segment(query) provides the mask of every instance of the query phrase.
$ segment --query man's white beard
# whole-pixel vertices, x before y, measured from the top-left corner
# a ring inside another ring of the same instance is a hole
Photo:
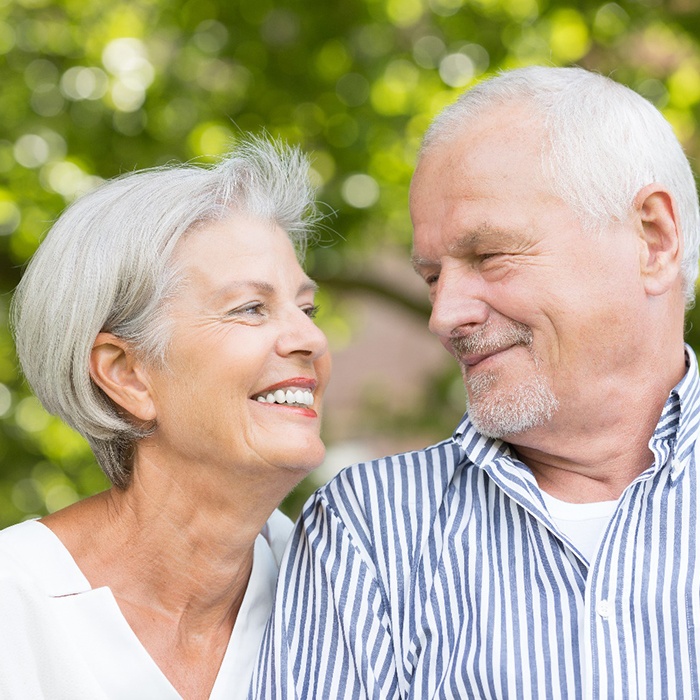
[[[464,336],[456,336],[449,341],[456,358],[493,353],[514,346],[521,346],[529,352],[533,359],[533,372],[520,383],[498,387],[498,373],[494,371],[482,371],[470,378],[467,367],[463,366],[463,379],[468,392],[467,409],[470,420],[478,432],[489,437],[500,438],[521,433],[544,424],[552,418],[558,406],[558,402],[549,384],[540,373],[538,359],[532,352],[533,337],[531,329],[524,324],[510,320],[505,327],[494,330],[492,322],[488,321],[477,330]]]
[[[483,372],[472,378],[465,376],[465,384],[468,390],[467,409],[470,420],[478,432],[488,437],[499,438],[515,435],[545,424],[551,419],[558,406],[558,402],[547,382],[536,372],[523,383],[502,388],[493,386],[499,381],[494,372]]]

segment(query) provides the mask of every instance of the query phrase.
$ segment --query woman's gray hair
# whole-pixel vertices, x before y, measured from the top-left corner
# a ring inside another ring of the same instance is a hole
[[[437,143],[449,142],[466,129],[486,110],[509,103],[523,103],[533,107],[533,117],[541,120],[545,135],[541,159],[542,170],[552,192],[572,207],[586,228],[597,230],[611,221],[622,221],[629,215],[636,195],[644,186],[656,182],[668,187],[677,205],[684,244],[682,271],[686,306],[692,306],[698,269],[698,251],[700,243],[700,218],[696,186],[689,163],[669,123],[653,105],[634,91],[604,76],[576,67],[560,68],[532,66],[503,73],[470,89],[438,115],[425,135],[421,154]]]
[[[301,259],[317,213],[313,189],[308,178],[308,161],[299,149],[262,137],[249,137],[213,167],[177,165],[131,173],[107,182],[70,205],[52,227],[32,259],[13,297],[11,318],[20,364],[31,387],[48,412],[55,414],[87,439],[101,467],[113,484],[124,489],[129,483],[134,444],[150,431],[129,421],[91,379],[89,368],[92,347],[99,332],[107,331],[127,341],[146,362],[165,366],[170,337],[167,301],[173,296],[179,277],[171,259],[180,237],[208,222],[220,220],[236,212],[273,222],[288,233]]]

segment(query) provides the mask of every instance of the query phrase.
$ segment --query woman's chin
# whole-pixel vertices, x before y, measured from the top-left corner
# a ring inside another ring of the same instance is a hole
[[[320,439],[312,443],[308,443],[299,449],[290,449],[286,450],[284,456],[280,455],[280,459],[277,463],[280,467],[286,470],[297,473],[300,479],[315,471],[323,462],[326,450],[324,445]]]

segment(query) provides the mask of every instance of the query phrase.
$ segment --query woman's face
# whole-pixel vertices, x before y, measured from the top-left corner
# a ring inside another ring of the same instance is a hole
[[[295,471],[299,478],[322,462],[325,448],[319,437],[321,400],[329,377],[330,363],[326,338],[313,321],[315,285],[301,269],[287,234],[274,224],[236,215],[225,220],[208,224],[179,241],[174,258],[185,276],[171,305],[172,333],[165,370],[147,370],[156,412],[157,427],[152,443],[167,461],[184,466],[244,470],[256,475],[281,469]]]

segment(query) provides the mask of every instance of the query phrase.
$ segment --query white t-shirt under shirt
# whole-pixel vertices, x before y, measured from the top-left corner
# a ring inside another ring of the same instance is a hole
[[[50,529],[37,521],[28,521],[0,531],[0,700],[181,700],[179,695],[142,645],[122,614],[109,587],[92,589],[68,551]],[[279,564],[293,524],[282,513],[275,511],[256,540],[251,575],[221,667],[210,696],[211,700],[241,700],[246,697],[254,663],[271,607]]]
[[[618,503],[618,500],[579,504],[562,501],[541,490],[544,502],[553,520],[557,526],[579,550],[586,558],[588,562],[592,561],[607,525]]]

